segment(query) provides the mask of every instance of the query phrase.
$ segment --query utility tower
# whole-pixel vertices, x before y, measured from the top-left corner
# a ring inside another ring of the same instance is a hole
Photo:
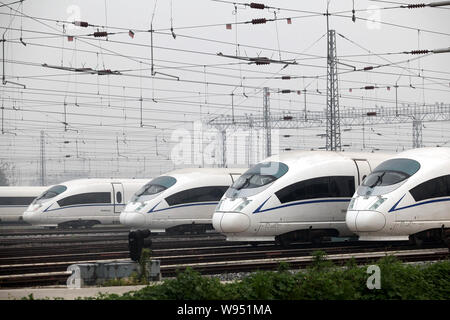
[[[40,182],[42,186],[45,186],[46,184],[46,173],[45,154],[45,148],[44,131],[41,131],[40,134]]]
[[[327,69],[327,98],[326,121],[327,119],[326,128],[326,150],[337,151],[341,151],[341,141],[340,122],[338,82],[337,62],[336,43],[336,37],[335,30],[329,30],[328,34]]]
[[[415,118],[413,118],[413,124],[412,122],[413,130],[413,138],[412,147],[415,148],[420,148],[423,146],[422,139],[422,129],[423,123],[422,125],[422,120]]]
[[[264,126],[266,141],[266,157],[272,156],[271,155],[271,134],[270,113],[270,104],[269,100],[270,94],[269,89],[268,87],[264,87],[263,96],[263,108],[264,122]]]

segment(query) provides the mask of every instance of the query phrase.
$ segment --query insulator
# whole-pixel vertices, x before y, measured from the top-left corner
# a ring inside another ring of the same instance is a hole
[[[286,121],[291,120],[294,118],[291,116],[285,116],[284,115],[283,120],[288,120]]]
[[[421,4],[410,4],[406,7],[410,9],[417,8],[422,8],[426,6],[427,5],[423,3]]]
[[[98,75],[111,74],[112,74],[112,71],[110,69],[107,69],[103,70],[99,70],[97,71]]]
[[[290,80],[291,78],[291,76],[282,76],[281,79],[284,80]]]
[[[93,33],[94,37],[105,37],[109,34],[105,31],[98,31]]]
[[[250,61],[254,61],[256,65],[265,65],[270,64],[270,60],[266,57],[259,57],[257,58],[250,58]]]
[[[367,90],[371,90],[375,89],[375,86],[365,86],[364,89]]]
[[[409,53],[413,54],[424,54],[429,53],[429,50],[414,50]]]
[[[375,116],[378,114],[375,112],[367,112],[367,116]]]
[[[88,27],[88,22],[80,21],[75,21],[73,22],[76,26],[83,27]]]
[[[287,93],[291,93],[291,90],[287,89],[283,89],[285,90],[281,90],[281,93],[284,93],[282,94]]]
[[[264,18],[261,18],[257,19],[252,19],[252,24],[264,24],[268,21]]]
[[[373,66],[368,66],[370,67],[364,67],[364,69],[362,70],[366,71],[373,70]]]
[[[250,3],[250,8],[259,9],[265,9],[265,5],[264,4],[256,3]]]

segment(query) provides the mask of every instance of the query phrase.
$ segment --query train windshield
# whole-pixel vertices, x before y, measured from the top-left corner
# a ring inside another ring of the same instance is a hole
[[[153,196],[169,188],[175,184],[177,180],[175,178],[168,176],[161,176],[152,180],[146,184],[140,189],[135,193],[130,202],[143,201],[150,200]]]
[[[45,191],[33,201],[33,204],[44,202],[45,200],[53,198],[67,190],[67,187],[63,185],[56,185]]]
[[[374,171],[366,178],[358,189],[358,195],[362,195],[366,196],[371,195],[379,195],[391,192],[401,185],[401,183],[417,172],[420,168],[419,162],[409,159],[391,159],[382,163],[374,169]]]
[[[265,189],[264,187],[276,180],[282,176],[288,171],[288,167],[286,164],[279,162],[266,162],[255,165],[243,174],[232,184],[230,188],[227,192],[227,197],[245,196],[249,196],[257,193]]]

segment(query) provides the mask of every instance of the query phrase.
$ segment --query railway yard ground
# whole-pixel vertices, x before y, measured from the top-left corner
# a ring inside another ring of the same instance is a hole
[[[126,292],[143,289],[142,285],[107,286],[70,289],[66,286],[67,279],[72,273],[66,269],[71,264],[104,261],[130,261],[128,250],[128,229],[120,226],[62,230],[58,229],[43,229],[27,226],[0,226],[0,300],[29,298],[40,299],[71,299],[93,297],[99,293],[120,295]],[[213,232],[201,235],[185,235],[181,236],[152,234],[151,258],[160,260],[162,280],[175,277],[178,270],[183,270],[189,267],[203,275],[218,277],[223,283],[240,279],[258,270],[277,270],[281,262],[296,270],[309,267],[314,261],[314,253],[320,250],[326,254],[326,258],[336,265],[344,265],[351,260],[358,265],[364,265],[388,255],[393,255],[402,262],[413,263],[449,260],[449,250],[446,246],[433,244],[425,245],[420,248],[406,243],[364,243],[353,241],[324,242],[316,245],[304,243],[294,244],[287,248],[272,244],[262,244],[255,246],[249,244],[227,242],[223,235]]]

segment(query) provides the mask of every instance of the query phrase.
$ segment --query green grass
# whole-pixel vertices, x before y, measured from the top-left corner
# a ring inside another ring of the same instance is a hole
[[[103,294],[89,299],[161,300],[278,300],[330,300],[419,299],[448,300],[450,296],[450,261],[445,261],[421,265],[407,265],[390,256],[381,259],[375,263],[381,269],[381,289],[368,289],[366,283],[369,276],[367,272],[367,266],[357,266],[354,261],[350,261],[344,266],[336,266],[325,259],[324,253],[318,252],[314,254],[314,262],[309,268],[292,272],[287,264],[280,264],[278,271],[257,271],[239,281],[227,283],[221,283],[218,278],[202,276],[197,272],[189,268],[182,272],[178,272],[176,278],[166,280],[162,283],[146,287],[138,291],[127,292],[123,295],[109,294]]]

